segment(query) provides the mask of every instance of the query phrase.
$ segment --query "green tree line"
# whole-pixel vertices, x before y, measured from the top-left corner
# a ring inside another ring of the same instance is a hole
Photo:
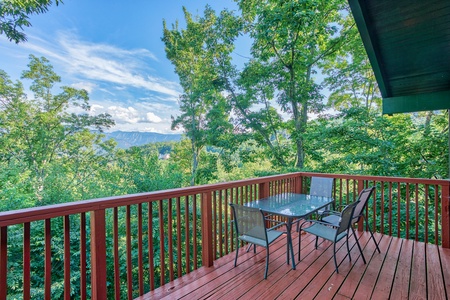
[[[184,129],[185,138],[178,143],[154,144],[126,149],[118,149],[114,140],[105,140],[101,133],[114,127],[114,122],[108,114],[90,115],[89,95],[86,91],[60,85],[61,79],[46,58],[31,55],[28,67],[19,80],[12,80],[4,71],[0,72],[0,211],[97,198],[241,179],[300,170],[335,173],[432,178],[447,178],[448,152],[448,111],[436,111],[385,116],[381,114],[381,99],[376,82],[353,19],[344,0],[237,1],[239,10],[235,12],[225,10],[217,13],[207,5],[202,16],[194,16],[184,8],[186,27],[165,23],[162,38],[168,58],[173,64],[183,90],[180,100],[180,115],[173,117],[172,127]],[[233,58],[236,43],[242,36],[251,40],[250,58],[242,65],[235,65]],[[42,262],[42,223],[31,229],[39,234],[33,236],[33,268]],[[55,299],[62,297],[62,268],[55,267],[52,290]],[[20,274],[14,266],[10,266],[11,295],[20,293]],[[63,230],[62,222],[52,224],[53,235],[57,238]],[[11,228],[10,239],[20,239],[22,228]],[[15,41],[25,41],[18,30],[8,37]],[[171,153],[170,160],[158,160],[158,153]],[[49,1],[37,1],[45,7],[38,12],[45,12]],[[32,292],[38,298],[43,294],[41,289]],[[33,280],[39,283],[43,276],[36,275]],[[76,229],[80,221],[74,219],[72,225]],[[30,91],[24,90],[25,83],[30,86]],[[0,16],[6,15],[6,5]],[[20,256],[21,251],[9,251]],[[78,290],[74,285],[74,299]],[[75,236],[73,248],[77,249]],[[10,247],[20,247],[13,242]]]

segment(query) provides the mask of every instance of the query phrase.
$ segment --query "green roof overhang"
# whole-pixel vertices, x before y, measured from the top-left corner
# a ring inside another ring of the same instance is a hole
[[[446,0],[348,0],[376,78],[383,100],[383,113],[388,114],[432,110],[450,109],[450,1]]]

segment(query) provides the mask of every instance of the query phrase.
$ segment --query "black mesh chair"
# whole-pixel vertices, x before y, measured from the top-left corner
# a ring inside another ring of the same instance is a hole
[[[338,274],[338,267],[336,257],[336,243],[346,237],[346,242],[347,250],[350,261],[351,261],[350,248],[349,249],[348,237],[355,208],[359,202],[355,202],[345,207],[339,215],[340,219],[339,223],[335,227],[335,225],[316,220],[308,220],[300,226],[298,259],[300,262],[301,258],[300,252],[301,250],[301,231],[309,233],[316,236],[315,242],[315,246],[316,250],[318,246],[318,239],[319,237],[333,242],[333,256],[336,272]],[[356,243],[362,256],[362,250],[357,239],[356,238]],[[303,228],[304,225],[310,225],[307,227]]]
[[[351,223],[352,225],[358,223],[362,217],[367,225],[367,220],[364,212],[370,198],[376,187],[370,187],[372,188],[367,188],[361,191],[359,195],[357,200],[358,204],[355,208],[355,211]],[[340,221],[340,211],[324,211],[321,216],[321,221],[331,224],[336,226]],[[377,252],[381,253],[378,245],[369,226],[368,227],[369,231],[372,239],[376,246]],[[351,226],[352,231],[356,238],[355,232],[353,226]],[[365,263],[364,255],[362,257]]]
[[[236,232],[236,253],[234,266],[236,267],[237,263],[239,246],[240,240],[254,245],[254,252],[256,252],[256,245],[261,246],[266,248],[266,264],[264,276],[264,280],[267,278],[269,259],[269,245],[279,237],[285,233],[274,229],[286,224],[284,223],[280,223],[271,228],[266,228],[265,224],[266,224],[263,212],[259,209],[239,205],[230,203],[234,218],[233,223],[234,221]],[[248,253],[250,247],[247,250]]]

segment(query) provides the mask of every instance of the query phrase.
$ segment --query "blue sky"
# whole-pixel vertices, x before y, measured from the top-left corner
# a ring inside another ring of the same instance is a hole
[[[7,72],[12,80],[18,80],[23,70],[27,69],[30,54],[49,59],[56,73],[61,76],[63,85],[86,89],[89,93],[92,113],[101,113],[106,112],[112,115],[117,125],[111,130],[134,131],[148,131],[164,133],[174,133],[170,128],[170,116],[179,114],[178,105],[178,96],[182,91],[178,83],[178,78],[170,62],[166,57],[163,44],[161,40],[163,18],[169,25],[178,20],[184,27],[183,6],[195,15],[202,15],[206,4],[210,4],[217,12],[225,8],[236,10],[238,6],[231,0],[136,0],[132,1],[64,0],[64,4],[50,8],[49,12],[39,15],[31,16],[32,27],[24,29],[29,41],[18,44],[8,41],[4,36],[0,36],[0,68]],[[236,54],[245,56],[249,51],[249,44],[236,49]]]

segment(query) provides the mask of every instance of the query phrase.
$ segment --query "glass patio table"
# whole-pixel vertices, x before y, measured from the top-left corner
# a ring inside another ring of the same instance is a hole
[[[305,218],[310,215],[327,206],[333,202],[333,198],[310,195],[306,194],[288,193],[283,193],[264,198],[244,204],[246,206],[260,209],[266,213],[287,218],[286,227],[287,225],[287,262],[289,265],[289,256],[291,257],[292,267],[295,271],[295,265],[292,240],[291,234],[292,224],[295,219]]]

